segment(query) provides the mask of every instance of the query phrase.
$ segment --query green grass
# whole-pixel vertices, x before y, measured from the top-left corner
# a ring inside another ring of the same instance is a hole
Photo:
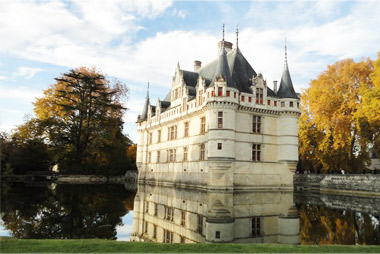
[[[276,244],[159,244],[149,243],[121,242],[109,240],[88,239],[84,240],[50,240],[18,239],[7,237],[0,237],[0,252],[3,253],[41,253],[45,252],[54,253],[109,253],[154,252],[158,253],[169,252],[185,253],[226,252],[233,253],[241,252],[248,253],[259,252],[263,253],[267,252],[274,253],[339,253],[380,253],[380,246],[366,246],[344,245],[333,245],[311,246]]]

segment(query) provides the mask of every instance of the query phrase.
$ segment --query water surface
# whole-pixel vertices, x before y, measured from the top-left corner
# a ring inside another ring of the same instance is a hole
[[[127,185],[120,184],[82,185],[59,185],[51,184],[29,185],[21,183],[6,184],[2,183],[1,202],[1,234],[21,238],[47,239],[52,238],[62,239],[93,238],[174,243],[207,242],[259,243],[264,242],[299,244],[380,244],[379,209],[380,199],[370,198],[312,194],[308,193],[276,192],[216,192],[148,186],[139,186],[137,193]]]

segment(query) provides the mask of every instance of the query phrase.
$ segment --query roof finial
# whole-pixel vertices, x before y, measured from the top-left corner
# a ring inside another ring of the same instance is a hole
[[[285,36],[285,67],[289,66],[288,65],[287,60],[287,40]]]
[[[148,79],[147,90],[147,98],[149,98],[149,81]]]
[[[223,22],[223,34],[222,38],[223,44],[224,45],[225,29],[225,25]]]
[[[237,23],[236,30],[236,48],[240,48],[238,46],[238,36],[239,32],[238,28],[238,24]]]

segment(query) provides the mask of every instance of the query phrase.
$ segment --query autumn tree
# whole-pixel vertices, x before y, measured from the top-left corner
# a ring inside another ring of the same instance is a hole
[[[374,69],[370,76],[370,81],[368,86],[362,86],[360,91],[361,95],[361,106],[355,116],[359,119],[361,124],[360,128],[367,132],[367,138],[372,141],[373,146],[380,156],[380,51],[378,54],[378,59],[374,63]]]
[[[34,139],[38,138],[48,145],[54,161],[59,163],[60,172],[75,173],[124,174],[128,167],[126,150],[132,143],[128,137],[122,133],[123,127],[123,114],[126,109],[123,104],[128,92],[127,87],[122,83],[117,81],[111,82],[102,74],[94,68],[81,67],[68,72],[55,79],[56,83],[50,86],[34,104],[36,117],[30,119],[23,125],[18,128],[15,136],[21,140]]]
[[[373,141],[368,134],[369,124],[366,118],[357,116],[357,112],[362,108],[362,91],[371,87],[372,83],[370,78],[373,71],[373,62],[369,59],[363,60],[357,63],[351,59],[347,59],[328,66],[327,70],[320,74],[317,79],[311,81],[310,87],[304,91],[301,97],[302,112],[299,121],[299,133],[300,163],[302,167],[308,170],[320,172],[335,171],[345,170],[347,172],[361,172],[365,167],[364,163],[368,161],[368,147]]]

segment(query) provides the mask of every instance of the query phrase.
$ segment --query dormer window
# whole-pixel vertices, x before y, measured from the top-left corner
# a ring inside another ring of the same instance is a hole
[[[222,87],[218,87],[218,96],[223,96],[223,88]]]
[[[263,89],[261,88],[256,88],[256,104],[263,104]]]

